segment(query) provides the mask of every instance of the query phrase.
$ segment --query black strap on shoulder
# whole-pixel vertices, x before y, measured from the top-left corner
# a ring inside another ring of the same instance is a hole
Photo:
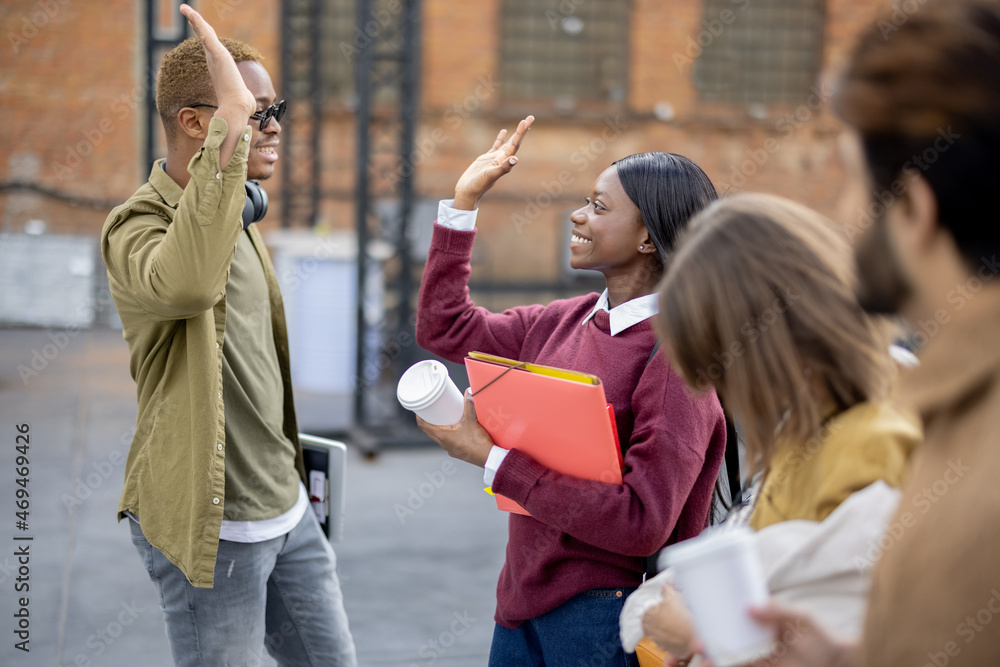
[[[657,340],[646,363],[647,368],[652,362],[661,346],[661,341]]]
[[[649,357],[644,367],[648,367],[652,362],[661,346],[661,342],[657,340],[653,347]],[[630,442],[620,442],[620,446],[623,459],[627,452],[630,445]]]
[[[726,430],[726,447],[724,456],[729,488],[731,495],[731,503],[730,508],[739,506],[742,502],[742,497],[738,435],[733,421],[727,410],[725,414]]]
[[[726,467],[728,486],[731,493],[732,506],[737,506],[742,500],[738,438],[734,422],[726,410],[725,415],[727,443],[724,457]],[[646,367],[652,362],[660,348],[662,342],[657,340],[646,363]]]
[[[644,574],[644,578],[654,576],[657,571],[657,558],[659,551],[658,549],[656,553],[641,558],[641,566]],[[661,341],[657,340],[646,363],[646,367],[650,366],[661,346]],[[628,446],[627,444],[623,446],[623,457]]]

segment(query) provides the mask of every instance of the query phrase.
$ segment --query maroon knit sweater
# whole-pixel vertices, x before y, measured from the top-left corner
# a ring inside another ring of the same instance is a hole
[[[476,231],[454,231],[436,224],[420,291],[415,334],[420,347],[460,364],[469,351],[476,350],[515,359],[582,371],[600,376],[609,402],[613,405],[621,443],[628,443],[623,485],[584,480],[552,471],[516,449],[509,452],[497,473],[492,489],[523,505],[533,516],[510,514],[506,560],[498,581],[496,622],[509,628],[554,609],[578,593],[594,588],[638,586],[642,575],[640,557],[654,554],[661,546],[698,535],[706,525],[713,489],[724,455],[726,434],[723,413],[715,395],[693,398],[661,353],[646,365],[656,341],[649,318],[611,337],[608,314],[601,310],[585,326],[580,326],[600,296],[595,293],[542,305],[519,307],[496,314],[475,306],[469,297],[470,256]]]

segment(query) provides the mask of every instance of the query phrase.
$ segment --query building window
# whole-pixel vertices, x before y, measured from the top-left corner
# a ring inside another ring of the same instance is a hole
[[[559,109],[572,110],[578,101],[622,102],[625,98],[627,79],[627,55],[628,3],[621,0],[585,0],[570,2],[563,0],[502,0],[501,14],[500,67],[502,93],[506,100],[552,100]]]
[[[326,99],[346,102],[354,98],[354,70],[357,52],[355,42],[359,42],[363,33],[355,34],[354,29],[357,24],[356,7],[356,0],[325,0],[323,11],[323,24],[321,44],[323,61],[322,74]]]
[[[402,69],[407,65],[395,56],[403,50],[407,2],[400,0],[374,0],[370,13],[359,26],[356,0],[310,0],[323,2],[321,26],[320,50],[321,56],[320,65],[324,99],[351,107],[356,104],[355,70],[361,50],[370,46],[376,49],[376,60],[371,83],[376,87],[374,102],[381,104],[398,104],[398,87],[393,84],[402,74]],[[303,57],[307,61],[313,56],[307,55]]]
[[[738,104],[800,103],[806,99],[820,69],[823,50],[824,0],[705,0],[705,19],[697,39],[702,50],[694,66],[693,79],[702,101]]]

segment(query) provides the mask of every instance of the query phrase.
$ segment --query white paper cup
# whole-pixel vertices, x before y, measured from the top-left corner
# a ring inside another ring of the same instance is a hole
[[[693,624],[709,658],[719,667],[730,667],[747,664],[768,654],[772,646],[772,631],[749,616],[749,607],[766,605],[768,594],[766,581],[750,529],[742,528],[726,532],[710,531],[700,536],[667,548],[661,553],[659,564],[661,568],[670,567],[674,570],[674,582],[691,614]]]
[[[414,412],[427,422],[436,425],[450,425],[458,423],[461,419],[464,411],[464,397],[450,377],[446,368],[442,363],[432,360],[425,360],[412,365],[401,377],[397,386],[397,398],[402,406]]]

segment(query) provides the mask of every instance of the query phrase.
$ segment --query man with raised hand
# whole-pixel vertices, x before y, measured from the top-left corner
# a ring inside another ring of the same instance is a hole
[[[137,429],[128,456],[118,517],[128,517],[133,541],[161,598],[173,660],[179,666],[259,665],[264,647],[282,665],[355,666],[356,658],[336,570],[336,558],[309,505],[292,395],[287,337],[280,291],[262,238],[254,225],[244,227],[245,179],[267,179],[273,172],[284,109],[256,50],[240,41],[218,38],[213,28],[191,7],[180,7],[197,34],[165,55],[157,77],[156,102],[167,135],[167,158],[154,163],[148,182],[109,215],[102,234],[102,253],[130,352],[130,368],[138,389]]]

